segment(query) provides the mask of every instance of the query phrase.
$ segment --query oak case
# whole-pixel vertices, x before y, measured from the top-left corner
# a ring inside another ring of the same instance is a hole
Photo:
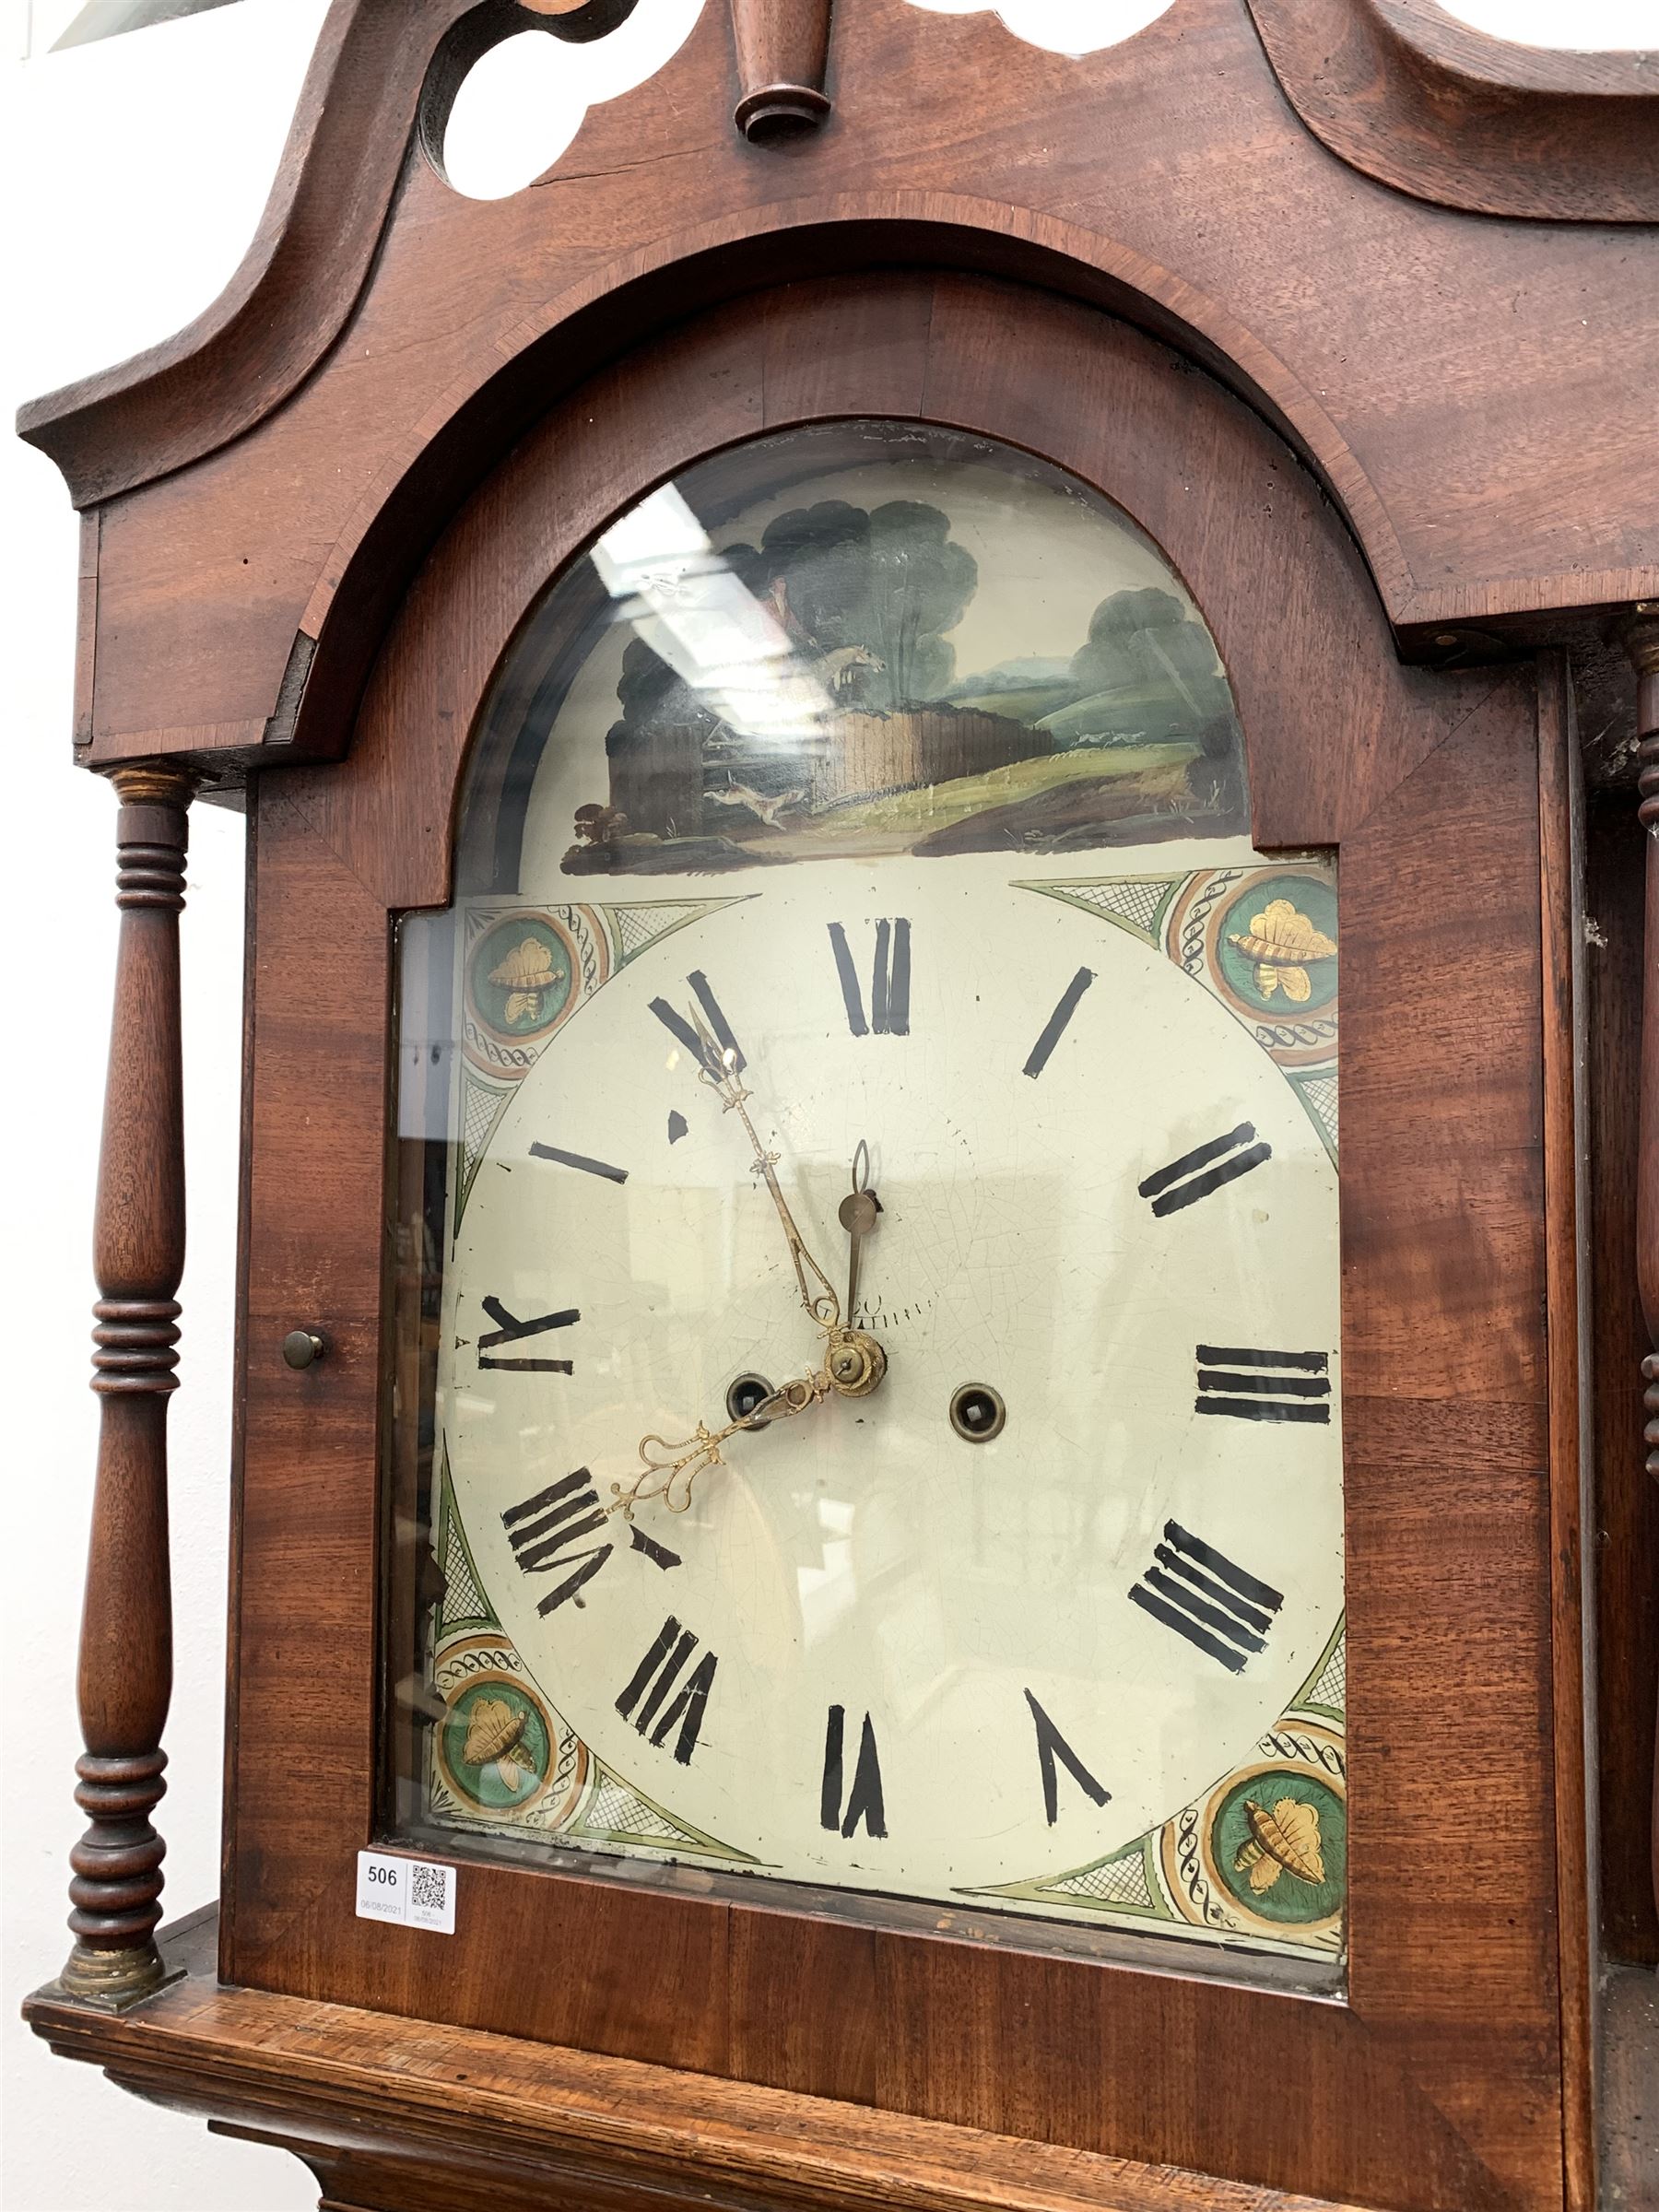
[[[1259,417],[1158,342],[1093,310],[1008,282],[921,271],[802,282],[732,300],[597,373],[532,429],[437,540],[388,632],[342,764],[266,771],[250,793],[254,841],[239,1543],[221,1975],[249,1987],[364,2006],[1346,2199],[1430,2208],[1559,2205],[1564,2144],[1553,1740],[1540,790],[1565,794],[1560,718],[1543,724],[1531,667],[1439,675],[1401,665],[1363,563],[1324,496]],[[1350,1729],[1349,1987],[1343,2002],[1197,1983],[1126,1940],[1064,1959],[1022,1951],[1018,1924],[928,1914],[916,1931],[866,1924],[751,1889],[468,1863],[453,1940],[355,1920],[351,1859],[378,1832],[389,1747],[377,1742],[379,1578],[404,1554],[382,1506],[392,919],[449,898],[452,816],[470,732],[508,644],[548,579],[625,505],[694,459],[761,430],[853,416],[933,421],[1024,446],[1097,486],[1166,551],[1209,624],[1239,700],[1258,847],[1338,849],[1345,956],[1343,1268]],[[301,1312],[326,1331],[329,1359],[295,1377],[276,1348]]]

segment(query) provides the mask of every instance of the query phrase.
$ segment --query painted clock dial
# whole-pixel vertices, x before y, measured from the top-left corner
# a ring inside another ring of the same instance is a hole
[[[1342,1900],[1342,1509],[1335,1107],[1336,900],[1330,865],[1249,849],[1240,733],[1215,644],[1163,557],[1097,493],[984,441],[871,423],[784,435],[704,465],[626,514],[550,594],[519,646],[480,742],[455,909],[406,924],[404,1034],[444,1033],[406,1055],[447,1139],[429,1177],[429,1519],[444,1589],[428,1622],[429,1818],[577,1848],[1045,1918],[1163,1927],[1194,1940],[1336,1956]],[[513,807],[481,795],[489,761],[506,759]]]

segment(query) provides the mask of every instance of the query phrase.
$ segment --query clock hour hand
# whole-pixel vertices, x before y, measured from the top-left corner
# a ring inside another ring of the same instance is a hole
[[[739,1430],[759,1429],[809,1409],[839,1387],[828,1367],[785,1383],[746,1415],[713,1431],[700,1421],[693,1436],[673,1443],[654,1433],[644,1436],[639,1445],[640,1471],[629,1483],[611,1483],[614,1502],[606,1510],[632,1522],[634,1505],[660,1499],[668,1512],[687,1511],[697,1475],[724,1462],[720,1446]]]
[[[700,1472],[724,1463],[721,1446],[739,1431],[759,1430],[808,1410],[832,1394],[861,1399],[875,1390],[887,1373],[887,1358],[878,1341],[865,1332],[839,1325],[830,1331],[823,1366],[780,1386],[747,1413],[713,1430],[700,1421],[692,1436],[673,1442],[654,1433],[641,1438],[639,1448],[640,1471],[629,1483],[612,1482],[613,1503],[606,1509],[631,1522],[635,1505],[660,1499],[669,1512],[683,1512],[689,1505],[693,1484]]]

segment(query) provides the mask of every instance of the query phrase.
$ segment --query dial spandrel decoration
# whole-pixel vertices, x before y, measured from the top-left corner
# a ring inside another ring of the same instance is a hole
[[[1159,1933],[1233,1974],[1275,1953],[1327,1983],[1341,1969],[1346,1861],[1336,1081],[1338,901],[1330,858],[1251,851],[1241,736],[1225,673],[1202,618],[1156,547],[1100,496],[1030,458],[958,434],[860,423],[765,439],[693,469],[625,514],[550,591],[516,646],[477,741],[461,826],[455,906],[404,923],[401,1297],[410,1382],[394,1426],[427,1562],[410,1577],[418,1742],[401,1806],[413,1821],[547,1850],[825,1887],[1049,1926]]]

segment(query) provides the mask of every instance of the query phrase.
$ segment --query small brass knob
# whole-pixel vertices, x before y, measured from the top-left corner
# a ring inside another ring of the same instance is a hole
[[[866,1332],[845,1328],[835,1331],[828,1348],[826,1366],[830,1385],[841,1396],[862,1397],[876,1390],[887,1371],[887,1357],[881,1345]]]
[[[298,1371],[306,1369],[324,1357],[326,1347],[324,1337],[318,1332],[302,1328],[291,1331],[284,1337],[281,1347],[282,1358],[289,1368]]]

